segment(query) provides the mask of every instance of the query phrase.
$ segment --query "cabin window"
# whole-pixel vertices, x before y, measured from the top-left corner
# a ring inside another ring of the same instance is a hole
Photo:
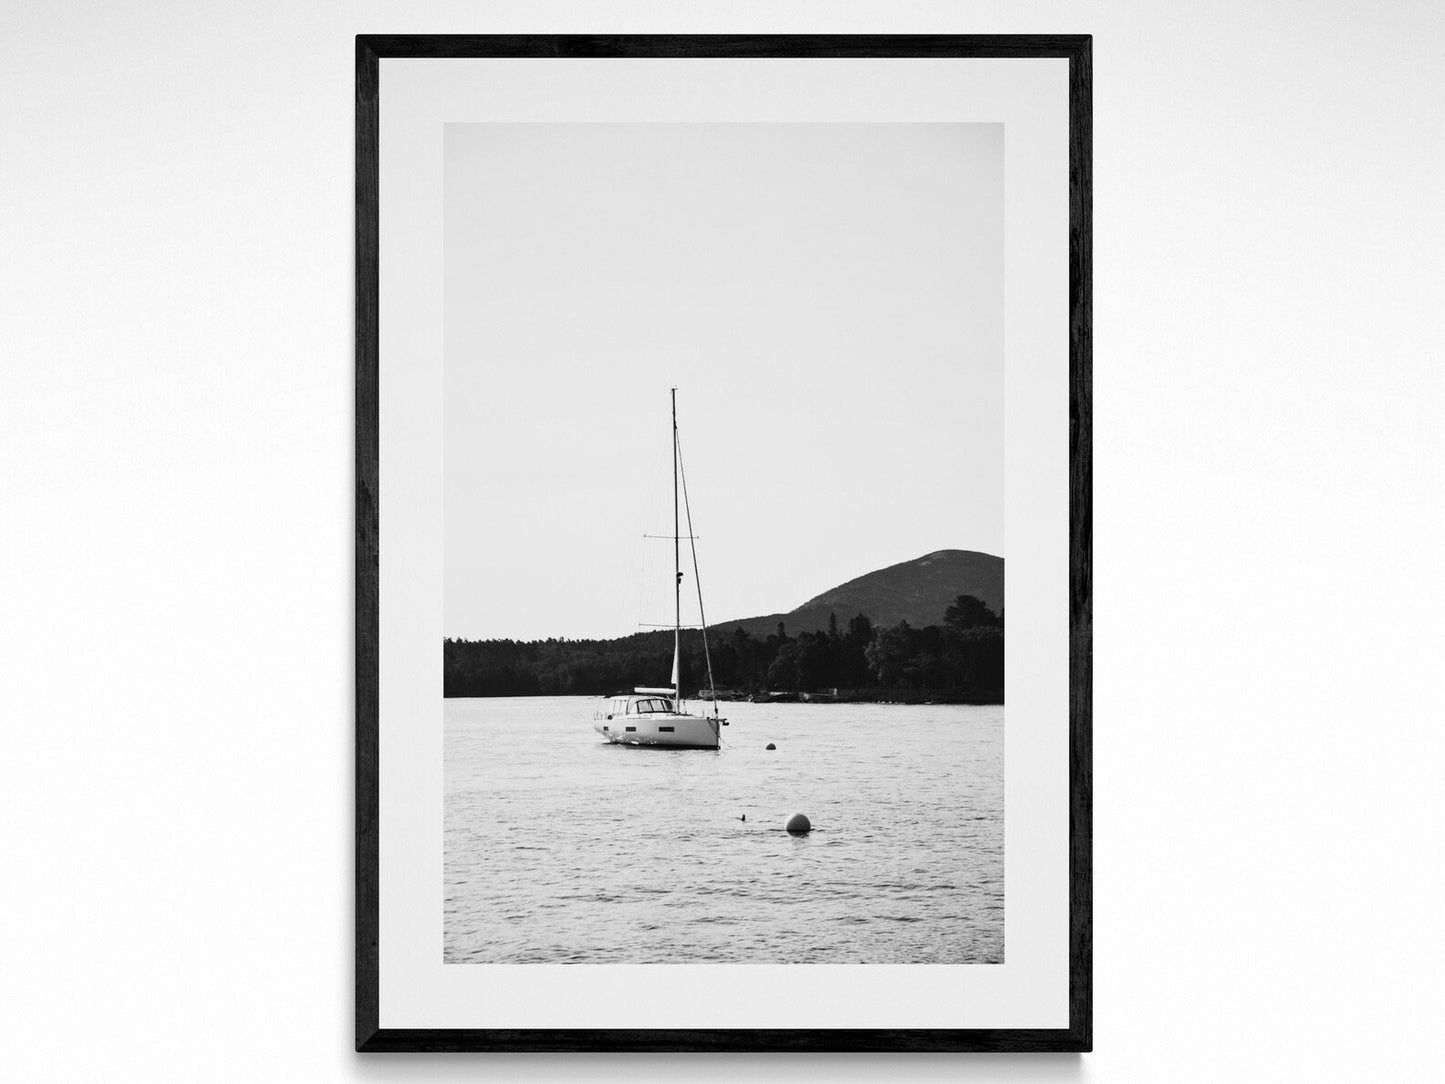
[[[637,728],[634,726],[626,726],[625,729],[626,732],[635,732]]]
[[[636,701],[634,707],[637,714],[656,713],[670,713],[672,704],[667,700],[659,698],[649,698]]]
[[[659,732],[666,732],[670,733],[675,731],[675,727],[671,726],[661,725],[658,728]]]

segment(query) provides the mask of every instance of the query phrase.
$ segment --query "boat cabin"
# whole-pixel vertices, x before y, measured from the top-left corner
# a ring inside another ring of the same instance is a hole
[[[642,715],[665,714],[675,714],[675,706],[671,696],[671,689],[664,692],[649,690],[635,692],[630,694],[624,693],[616,694],[611,698],[607,718]]]

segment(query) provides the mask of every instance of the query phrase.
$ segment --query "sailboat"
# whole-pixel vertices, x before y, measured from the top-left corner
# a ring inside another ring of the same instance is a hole
[[[675,595],[674,650],[670,687],[637,687],[630,693],[615,693],[604,708],[594,714],[594,728],[609,744],[718,750],[720,744],[720,729],[727,723],[719,715],[706,638],[706,623],[702,613],[702,594],[698,578],[695,540],[686,493],[685,475],[682,471],[676,409],[676,388],[671,388],[674,527],[674,583]],[[712,713],[693,714],[687,711],[680,694],[681,620],[681,588],[684,575],[680,562],[680,540],[679,478],[681,473],[682,508],[686,513],[694,576],[698,594],[698,602]]]

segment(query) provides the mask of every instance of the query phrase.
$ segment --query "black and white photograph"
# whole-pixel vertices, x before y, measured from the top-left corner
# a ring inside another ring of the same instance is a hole
[[[448,964],[1002,964],[1005,960],[1004,125],[997,123],[447,123],[444,135],[443,609],[436,697],[443,718],[444,960]]]

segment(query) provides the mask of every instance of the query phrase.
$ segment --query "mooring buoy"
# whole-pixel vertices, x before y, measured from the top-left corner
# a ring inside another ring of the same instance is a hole
[[[767,751],[772,751],[776,749],[775,743],[770,743],[765,747]]]
[[[786,824],[786,831],[790,834],[806,834],[811,831],[812,826],[807,816],[801,813],[796,813],[789,818]]]

